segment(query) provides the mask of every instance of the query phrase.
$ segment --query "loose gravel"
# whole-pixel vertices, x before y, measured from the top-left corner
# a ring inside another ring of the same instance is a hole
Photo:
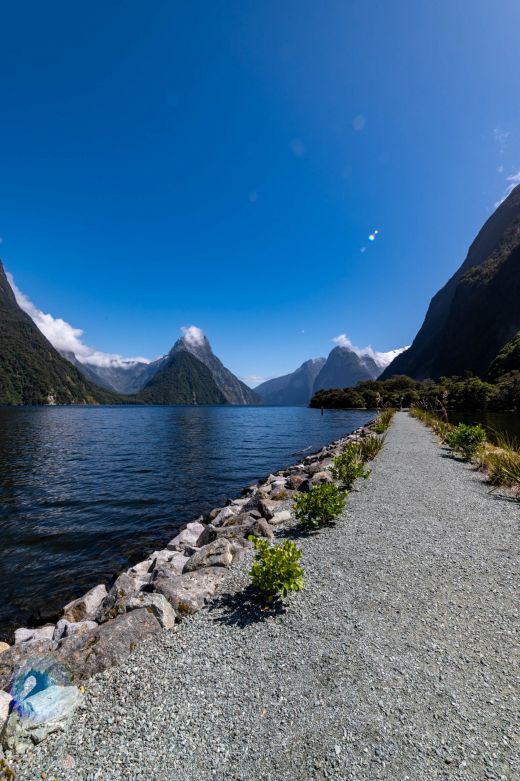
[[[305,570],[306,589],[288,600],[285,611],[268,617],[247,603],[249,556],[230,571],[224,592],[209,609],[184,622],[177,633],[164,632],[141,645],[125,666],[99,675],[88,684],[84,703],[67,734],[51,737],[18,765],[18,781],[55,777],[62,781],[118,781],[122,779],[162,781],[246,780],[423,781],[442,779],[515,781],[520,778],[519,735],[518,573],[519,505],[488,492],[479,474],[438,445],[430,431],[404,413],[398,413],[369,480],[361,481],[336,525],[299,539]]]

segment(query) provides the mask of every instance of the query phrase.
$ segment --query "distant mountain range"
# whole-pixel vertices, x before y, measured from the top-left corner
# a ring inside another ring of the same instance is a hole
[[[124,394],[135,394],[139,392],[167,360],[168,355],[149,363],[137,361],[113,361],[103,365],[92,364],[79,360],[72,351],[59,350],[61,355],[76,366],[87,379],[108,390]]]
[[[203,332],[194,326],[187,328],[168,354],[152,362],[110,358],[102,365],[68,352],[59,353],[21,307],[0,262],[0,404],[127,403],[168,404],[177,403],[306,405],[317,390],[352,387],[361,381],[404,374],[416,379],[436,378],[471,373],[484,377],[494,377],[499,372],[520,370],[520,228],[520,186],[517,186],[487,221],[471,245],[464,263],[432,300],[422,326],[410,348],[383,353],[353,347],[345,335],[336,338],[337,345],[327,357],[308,360],[292,373],[266,381],[253,390],[231,373],[216,356]]]
[[[432,299],[423,324],[410,348],[394,360],[382,374],[382,380],[397,374],[405,374],[416,379],[437,378],[441,376],[461,375],[468,371],[483,377],[490,364],[500,351],[520,330],[520,186],[517,186],[486,222],[471,245],[464,263],[439,292]]]
[[[107,389],[123,394],[132,394],[140,401],[147,403],[168,404],[177,403],[232,404],[241,405],[262,403],[257,394],[227,369],[214,353],[207,338],[201,330],[193,326],[185,329],[183,337],[178,339],[168,354],[150,363],[135,361],[119,362],[106,366],[81,361],[71,352],[62,352],[63,356],[73,363],[90,381],[95,382]]]
[[[399,349],[384,353],[377,353],[371,349],[360,350],[352,346],[344,336],[337,339],[345,342],[332,349],[327,358],[317,358],[307,361],[292,373],[269,380],[256,387],[256,392],[266,404],[293,405],[307,405],[314,393],[321,389],[353,387],[360,381],[377,378],[394,357],[403,351]]]
[[[290,374],[268,380],[255,388],[256,393],[260,396],[264,403],[272,405],[307,405],[312,395],[315,381],[326,362],[326,358],[314,358],[303,363],[300,367]]]
[[[103,366],[82,361],[72,352],[58,352],[41,332],[30,316],[20,307],[0,261],[0,404],[93,404],[134,403],[143,404],[261,404],[260,397],[228,370],[214,354],[208,340],[200,329],[193,327],[187,328],[168,354],[152,362],[124,360],[109,361]]]

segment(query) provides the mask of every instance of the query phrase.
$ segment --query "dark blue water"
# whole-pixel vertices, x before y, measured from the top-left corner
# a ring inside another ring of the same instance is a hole
[[[99,582],[108,582],[113,574],[168,542],[178,526],[236,495],[249,483],[299,459],[303,451],[310,452],[356,428],[374,416],[370,411],[319,410],[277,407],[53,407],[0,409],[0,634],[6,635],[8,628],[54,615],[66,602]]]
[[[450,421],[455,424],[461,422],[472,425],[479,423],[485,427],[491,440],[496,442],[499,437],[504,435],[512,442],[520,443],[520,414],[511,412],[465,411],[454,411],[448,411],[448,417]]]

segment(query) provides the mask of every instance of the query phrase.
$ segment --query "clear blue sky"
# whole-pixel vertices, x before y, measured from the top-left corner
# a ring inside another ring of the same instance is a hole
[[[410,342],[420,325],[429,299],[463,260],[468,244],[520,167],[520,46],[520,6],[517,0],[393,0],[226,0],[222,2],[48,1],[4,3],[1,10],[0,85],[0,254],[22,291],[40,308],[84,330],[84,341],[103,351],[154,357],[165,352],[177,338],[180,326],[194,324],[205,330],[219,356],[239,375],[273,376],[296,367],[306,358],[329,353],[332,337],[345,331],[355,344],[387,350]],[[367,236],[377,228],[380,232],[372,243]]]

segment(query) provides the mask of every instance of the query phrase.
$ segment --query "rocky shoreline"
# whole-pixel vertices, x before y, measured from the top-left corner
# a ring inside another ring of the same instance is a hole
[[[174,632],[184,617],[194,614],[207,604],[225,578],[227,569],[241,558],[253,544],[247,540],[250,535],[273,539],[273,527],[279,527],[292,519],[286,503],[298,492],[310,491],[313,486],[333,480],[329,468],[335,455],[341,452],[346,442],[365,436],[373,426],[371,421],[345,437],[336,440],[292,466],[274,473],[243,490],[242,495],[187,524],[166,546],[120,574],[109,590],[102,583],[66,605],[59,621],[35,629],[19,628],[15,633],[15,645],[0,644],[0,739],[7,756],[22,754],[54,732],[64,729],[82,697],[81,684],[94,675],[123,662],[142,640],[164,629]]]

